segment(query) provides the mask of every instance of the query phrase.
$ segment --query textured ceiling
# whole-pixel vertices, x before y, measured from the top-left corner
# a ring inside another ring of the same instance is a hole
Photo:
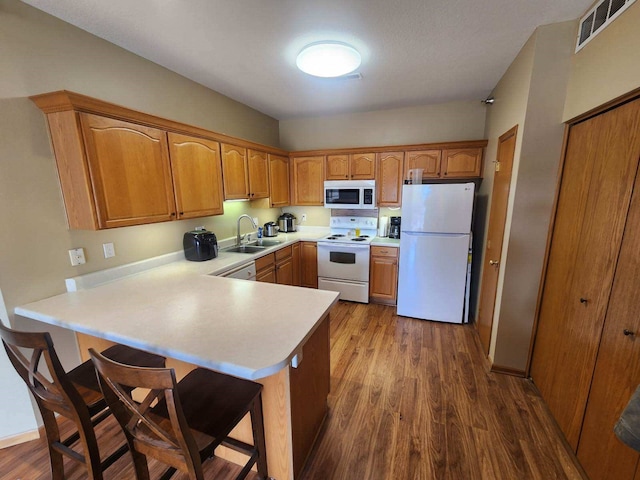
[[[22,0],[27,3],[277,119],[366,111],[460,100],[482,99],[488,95],[537,26],[579,18],[588,8],[593,0],[381,0],[135,0]],[[360,80],[314,78],[295,69],[295,57],[305,44],[325,39],[344,41],[359,49],[363,57]]]

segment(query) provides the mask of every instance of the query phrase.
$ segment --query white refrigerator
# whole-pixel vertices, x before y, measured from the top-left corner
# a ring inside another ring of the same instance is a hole
[[[475,183],[403,185],[397,315],[453,323],[463,323],[466,297],[468,286],[467,268],[471,241],[471,227],[475,190]]]

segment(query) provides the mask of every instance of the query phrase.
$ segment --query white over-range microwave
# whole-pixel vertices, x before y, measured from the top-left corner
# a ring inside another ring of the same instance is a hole
[[[375,187],[375,180],[337,180],[333,181],[324,181],[324,207],[329,208],[354,209],[369,209],[376,208]]]

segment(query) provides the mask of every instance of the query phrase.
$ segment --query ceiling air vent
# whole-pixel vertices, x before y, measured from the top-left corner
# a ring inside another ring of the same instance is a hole
[[[578,51],[600,32],[602,31],[616,18],[632,4],[636,0],[604,0],[599,2],[581,18],[576,48],[576,52]]]

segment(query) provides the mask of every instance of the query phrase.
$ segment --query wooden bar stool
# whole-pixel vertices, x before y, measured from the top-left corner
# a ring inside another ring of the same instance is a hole
[[[268,478],[264,434],[261,398],[262,385],[200,368],[195,369],[180,381],[176,383],[175,370],[167,368],[142,368],[117,363],[90,349],[89,351],[99,373],[99,379],[106,400],[125,433],[133,458],[138,480],[149,480],[149,473],[146,457],[150,456],[170,466],[161,478],[168,479],[178,470],[187,472],[191,480],[203,480],[202,462],[213,455],[216,447],[223,445],[250,456],[248,461],[236,479],[244,479],[256,461],[258,474],[263,479]],[[250,445],[229,437],[231,431],[248,412],[251,416],[254,444]],[[132,401],[129,391],[132,386],[151,390],[140,405]]]
[[[101,392],[93,363],[90,359],[67,373],[63,368],[55,351],[52,339],[48,332],[23,332],[10,329],[0,323],[0,335],[9,359],[34,396],[43,419],[51,463],[52,480],[60,480],[65,479],[63,455],[86,466],[90,479],[103,480],[102,472],[129,450],[126,443],[101,462],[100,455],[93,427],[108,417],[111,413]],[[115,345],[102,352],[107,357],[142,366],[155,367],[163,367],[166,363],[164,357],[121,345]],[[61,441],[58,425],[55,417],[56,413],[73,420],[78,430],[65,439]],[[79,440],[84,454],[70,447]]]

